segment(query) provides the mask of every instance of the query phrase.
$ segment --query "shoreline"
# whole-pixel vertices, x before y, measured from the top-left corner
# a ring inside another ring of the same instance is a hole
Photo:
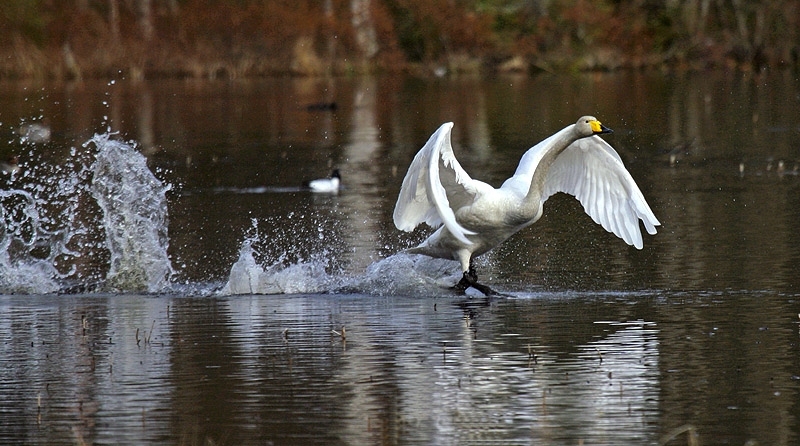
[[[67,49],[60,51],[27,48],[22,56],[19,51],[0,53],[0,81],[30,80],[75,81],[94,79],[115,79],[121,76],[135,80],[176,79],[249,79],[272,77],[331,77],[382,74],[404,74],[425,77],[439,77],[463,75],[486,75],[509,74],[535,75],[541,73],[560,74],[627,71],[698,72],[713,70],[744,72],[757,72],[771,70],[800,70],[798,62],[780,60],[762,64],[741,63],[731,59],[685,59],[654,55],[634,60],[626,60],[609,50],[569,58],[557,53],[533,59],[517,55],[498,60],[461,54],[446,56],[435,61],[423,62],[410,62],[402,61],[388,64],[383,61],[354,61],[348,57],[326,62],[320,58],[294,57],[283,60],[252,54],[236,58],[218,55],[184,53],[179,58],[159,57],[153,60],[125,57],[127,52],[120,48],[114,52],[118,57],[94,57],[80,58]]]
[[[632,57],[613,47],[603,47],[591,52],[553,51],[534,57],[515,55],[502,57],[474,56],[464,52],[447,54],[430,61],[410,62],[394,54],[380,54],[370,59],[346,56],[330,58],[320,56],[314,44],[300,37],[288,54],[271,54],[249,50],[233,51],[209,48],[189,50],[162,43],[149,45],[145,42],[122,44],[103,43],[90,51],[75,52],[68,43],[59,48],[42,48],[17,38],[14,45],[0,50],[0,80],[57,80],[112,79],[122,75],[131,79],[238,79],[266,77],[322,77],[396,73],[420,76],[473,75],[559,73],[638,71],[693,72],[718,69],[742,72],[757,72],[776,69],[800,70],[800,61],[793,57],[789,59],[763,56],[752,59],[738,60],[726,52],[716,51],[698,58],[688,54],[643,54]]]

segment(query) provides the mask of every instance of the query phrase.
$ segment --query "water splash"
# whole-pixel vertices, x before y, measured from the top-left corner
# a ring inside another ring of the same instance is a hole
[[[174,272],[167,251],[169,240],[167,227],[168,223],[167,202],[165,194],[170,188],[155,177],[147,166],[145,157],[138,153],[131,145],[111,139],[109,134],[96,135],[85,145],[94,144],[98,149],[94,166],[91,193],[103,211],[103,225],[106,235],[106,243],[111,255],[110,266],[106,279],[106,286],[119,290],[156,292],[165,288]]]
[[[258,220],[252,219],[252,225],[241,246],[238,259],[234,264],[231,269],[228,281],[220,291],[222,295],[241,294],[282,294],[315,293],[326,291],[334,287],[337,279],[327,272],[329,264],[324,255],[324,250],[312,255],[310,260],[306,260],[302,257],[287,251],[280,252],[275,259],[267,267],[261,265],[265,262],[258,260],[268,256],[255,246],[267,243],[266,236],[263,240],[258,228]],[[294,260],[289,259],[294,256]]]
[[[96,135],[82,146],[85,150],[72,148],[67,159],[59,163],[33,160],[19,176],[8,181],[9,190],[0,191],[0,293],[31,294],[89,290],[158,292],[167,288],[173,272],[168,255],[167,206],[165,194],[170,188],[154,177],[147,167],[145,157],[138,153],[133,145],[112,139],[113,134]]]
[[[438,259],[420,255],[400,252],[372,264],[367,268],[364,274],[350,279],[347,288],[357,292],[381,296],[402,295],[406,296],[411,295],[452,295],[451,287],[459,280],[461,275],[458,263],[450,260]]]
[[[238,259],[231,269],[229,280],[220,292],[224,295],[239,294],[282,294],[315,293],[327,290],[334,279],[325,272],[325,264],[318,261],[302,262],[285,266],[280,263],[276,263],[264,268],[255,259],[255,253],[251,241],[246,240],[243,245]]]
[[[166,194],[171,188],[154,176],[134,144],[118,141],[113,133],[96,135],[81,146],[70,150],[69,157],[59,163],[37,160],[10,183],[12,190],[0,191],[0,293],[108,292],[170,292],[213,294],[216,287],[208,284],[188,284],[182,286],[172,282],[175,272],[169,257],[168,214]],[[450,294],[449,288],[458,278],[458,263],[413,255],[397,254],[371,264],[363,273],[346,273],[348,253],[352,252],[339,226],[340,221],[313,207],[295,210],[284,216],[253,222],[240,247],[238,258],[231,268],[227,282],[218,293],[227,294],[295,294],[329,292],[350,292],[378,295]]]
[[[451,295],[450,287],[457,282],[460,274],[457,262],[401,253],[395,254],[370,265],[363,274],[349,275],[331,265],[331,246],[325,243],[317,244],[319,251],[311,253],[307,259],[288,251],[283,251],[271,258],[257,246],[270,246],[269,239],[258,232],[258,223],[254,218],[252,225],[241,246],[238,259],[231,268],[228,281],[219,293],[223,295],[240,294],[300,294],[326,292],[343,293],[359,293],[382,296],[401,295]]]
[[[53,254],[59,251],[52,249],[46,258],[38,258],[32,254],[43,234],[35,199],[30,193],[20,190],[0,191],[0,259],[0,290],[5,293],[51,293],[57,291],[59,287],[54,278],[61,276],[54,266]]]

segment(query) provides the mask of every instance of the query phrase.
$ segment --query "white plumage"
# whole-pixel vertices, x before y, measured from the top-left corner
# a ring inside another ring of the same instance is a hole
[[[339,191],[341,184],[341,177],[339,169],[334,169],[330,177],[326,178],[307,181],[303,183],[303,188],[307,189],[313,192],[324,193],[335,193]]]
[[[394,223],[399,230],[410,231],[423,222],[438,230],[419,245],[407,252],[460,261],[464,276],[457,286],[461,290],[471,285],[488,294],[492,290],[477,283],[477,277],[471,266],[471,260],[497,246],[519,230],[537,221],[541,216],[544,202],[555,193],[564,192],[575,196],[593,220],[631,245],[641,250],[643,242],[639,224],[641,219],[648,234],[655,234],[659,223],[632,177],[613,148],[597,135],[612,132],[593,117],[585,116],[531,148],[522,157],[514,175],[497,188],[471,178],[456,160],[450,141],[453,123],[445,123],[434,133],[414,158],[404,179],[394,213]]]

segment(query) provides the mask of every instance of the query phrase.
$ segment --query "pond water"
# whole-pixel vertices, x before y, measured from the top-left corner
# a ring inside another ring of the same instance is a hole
[[[442,78],[380,77],[309,79],[109,81],[74,84],[0,83],[0,158],[18,154],[23,171],[0,177],[0,310],[0,444],[697,444],[796,444],[800,439],[800,132],[800,80],[790,71],[755,75],[713,72],[689,74],[633,73]],[[430,234],[429,227],[406,233],[396,230],[390,217],[406,170],[417,150],[442,122],[454,121],[453,146],[460,163],[471,176],[497,186],[512,173],[524,150],[587,113],[616,131],[603,137],[618,151],[663,226],[637,250],[595,225],[574,198],[560,194],[547,201],[543,218],[476,262],[482,280],[506,295],[489,299],[472,292],[460,297],[448,289],[460,275],[457,263],[397,254]],[[336,167],[342,172],[344,188],[336,195],[301,191],[301,181],[326,176]],[[50,138],[20,134],[20,126],[46,124]]]

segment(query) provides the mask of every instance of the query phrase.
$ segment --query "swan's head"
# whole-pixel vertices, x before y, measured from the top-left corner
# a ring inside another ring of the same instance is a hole
[[[583,116],[575,123],[575,129],[580,137],[586,137],[599,134],[612,133],[611,129],[604,126],[593,116]]]

